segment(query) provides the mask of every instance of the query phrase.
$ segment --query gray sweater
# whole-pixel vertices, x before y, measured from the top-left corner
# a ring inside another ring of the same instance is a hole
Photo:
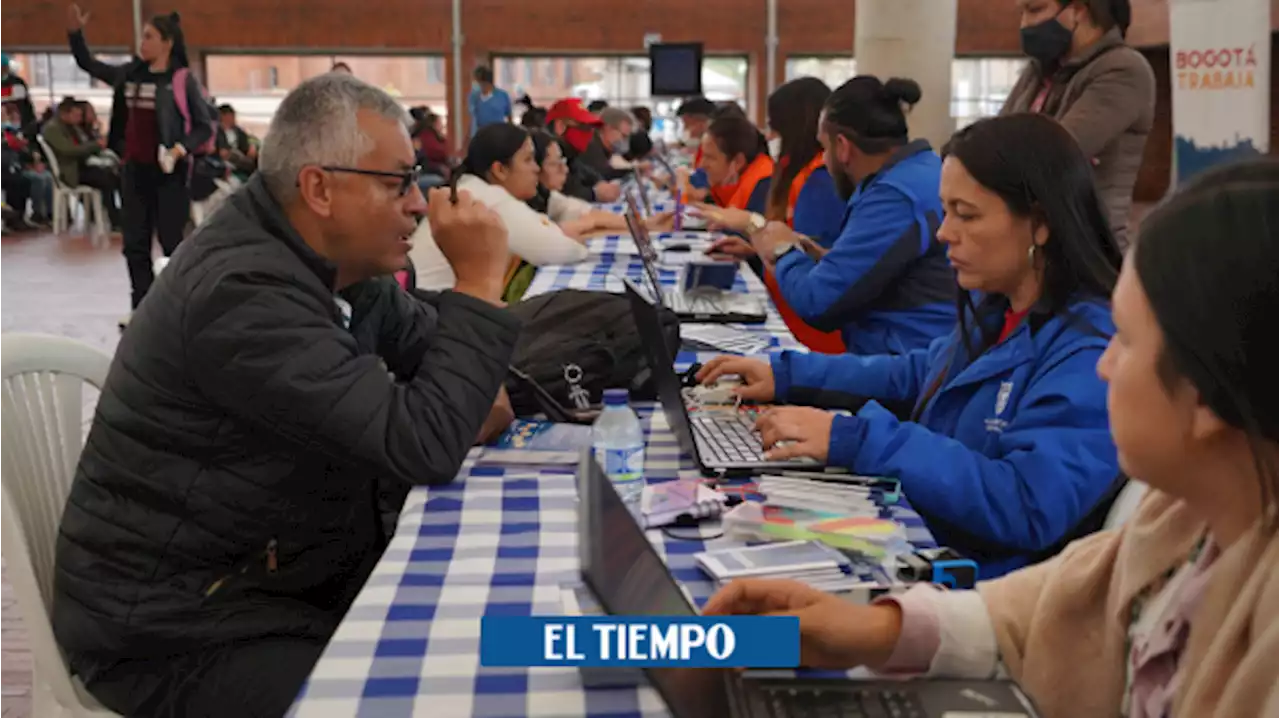
[[[1128,247],[1128,223],[1134,185],[1142,162],[1145,145],[1153,124],[1156,89],[1153,70],[1141,54],[1125,45],[1118,30],[1112,29],[1092,46],[1067,60],[1048,77],[1033,59],[1023,71],[1001,110],[1001,115],[1029,111],[1044,86],[1048,83],[1048,93],[1039,111],[1052,116],[1071,132],[1094,165],[1098,189],[1121,249]]]

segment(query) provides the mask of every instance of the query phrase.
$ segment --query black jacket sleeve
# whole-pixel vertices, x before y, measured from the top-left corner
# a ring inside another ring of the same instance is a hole
[[[78,66],[92,77],[114,87],[124,78],[125,66],[106,63],[96,59],[89,48],[82,30],[68,33],[69,43],[72,54]]]
[[[207,397],[229,413],[297,445],[346,460],[366,463],[372,474],[383,474],[411,484],[441,485],[452,481],[488,414],[505,375],[520,323],[504,311],[464,295],[446,291],[437,299],[435,329],[425,339],[414,333],[424,311],[405,295],[384,324],[384,346],[421,348],[417,370],[405,381],[395,381],[375,354],[360,355],[354,337],[334,320],[334,307],[274,274],[244,271],[220,276],[192,293],[184,327],[187,365],[193,380]]]
[[[585,151],[581,153],[577,159],[578,162],[586,165],[599,176],[607,181],[611,181],[624,178],[631,170],[621,170],[613,168],[609,163],[611,153],[609,149],[605,148],[598,135],[592,138]]]

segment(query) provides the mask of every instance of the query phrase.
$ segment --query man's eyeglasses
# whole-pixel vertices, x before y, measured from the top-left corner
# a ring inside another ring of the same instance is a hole
[[[323,171],[335,172],[377,177],[391,178],[399,180],[398,192],[401,197],[407,195],[411,188],[416,185],[423,172],[419,165],[403,172],[391,172],[339,166],[319,166]]]

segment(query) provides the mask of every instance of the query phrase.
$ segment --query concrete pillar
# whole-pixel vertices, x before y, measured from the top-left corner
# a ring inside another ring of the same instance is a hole
[[[956,42],[957,0],[857,0],[855,20],[855,56],[857,73],[876,76],[883,80],[893,77],[911,78],[921,86],[922,98],[908,117],[912,138],[926,138],[938,149],[954,133],[955,123],[951,116],[951,68]]]

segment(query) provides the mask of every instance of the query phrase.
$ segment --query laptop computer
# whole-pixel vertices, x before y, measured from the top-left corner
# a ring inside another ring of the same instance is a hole
[[[675,434],[683,451],[693,456],[703,473],[709,476],[745,475],[775,469],[820,468],[823,464],[811,459],[797,459],[782,461],[770,461],[764,458],[764,449],[751,417],[740,411],[690,411],[690,405],[686,401],[681,380],[672,367],[677,348],[668,346],[662,327],[653,288],[641,288],[628,279],[624,279],[635,323],[647,352],[655,387],[669,425]]]
[[[1037,718],[1032,704],[1013,682],[1005,680],[863,680],[847,678],[755,677],[721,669],[654,667],[643,669],[648,682],[656,689],[674,718],[704,718],[727,716],[735,718],[788,718],[804,716],[827,718],[884,717],[947,718],[957,716],[998,716],[1002,718]],[[602,609],[612,616],[697,616],[698,612],[628,510],[590,452],[584,450],[577,477],[579,498],[578,549],[583,581]]]
[[[640,255],[646,279],[665,305],[673,311],[682,322],[729,323],[758,324],[767,320],[767,310],[762,299],[742,293],[707,290],[686,293],[682,288],[663,289],[659,280],[659,255],[657,247],[651,238],[647,227],[641,219],[633,196],[627,195],[628,208],[624,215],[631,235]]]

